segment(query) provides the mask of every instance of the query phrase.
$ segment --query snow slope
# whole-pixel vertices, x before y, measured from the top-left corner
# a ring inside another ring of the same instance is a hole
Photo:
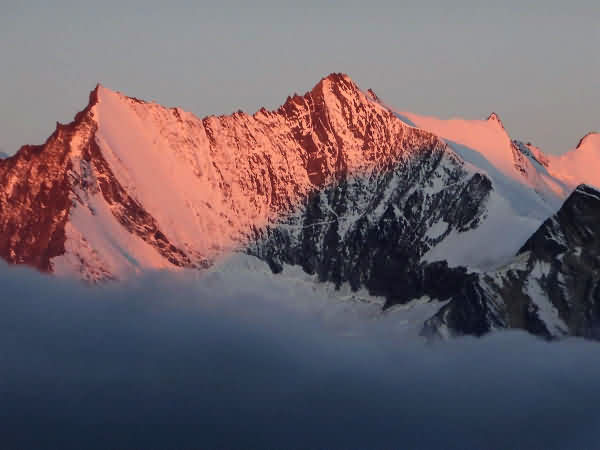
[[[264,290],[266,285],[274,298],[278,297],[276,293],[280,292],[283,299],[293,293],[294,303],[286,306],[302,311],[310,311],[318,314],[320,318],[337,327],[346,335],[358,334],[358,326],[368,326],[376,320],[379,327],[383,321],[392,329],[396,337],[403,340],[423,340],[421,333],[423,323],[447,303],[424,297],[384,310],[385,298],[370,295],[365,288],[354,292],[347,283],[338,288],[332,283],[319,281],[317,275],[308,275],[298,266],[285,265],[282,272],[275,275],[264,261],[250,255],[234,252],[201,274],[203,284],[217,286],[221,295],[230,295],[229,288],[232,294],[242,285],[247,292],[255,288],[259,292],[255,295],[264,297]],[[359,319],[353,323],[352,318]],[[347,326],[353,324],[352,329]]]
[[[589,133],[582,139],[577,147],[552,160],[550,168],[556,175],[575,185],[582,184],[587,184],[600,189],[600,133]]]
[[[494,188],[487,210],[487,220],[466,239],[455,232],[426,255],[424,259],[430,261],[447,259],[451,265],[467,265],[482,269],[490,269],[506,261],[515,254],[519,247],[541,224],[546,218],[555,212],[570,191],[571,186],[551,174],[541,162],[545,161],[539,152],[535,153],[520,142],[512,141],[497,115],[492,113],[487,120],[441,119],[401,111],[396,115],[408,125],[432,132],[440,137],[475,170],[486,174],[492,181]],[[481,261],[482,253],[489,256]]]
[[[549,173],[544,163],[548,157],[539,150],[518,141],[513,141],[497,115],[493,113],[485,120],[450,119],[446,120],[404,112],[397,114],[413,126],[430,131],[444,139],[450,146],[466,160],[487,173],[506,194],[513,198],[520,196],[524,192],[528,193],[523,205],[515,201],[515,207],[520,208],[519,212],[526,210],[532,203],[536,203],[542,208],[547,204],[546,210],[555,210],[577,184],[567,183],[563,180]]]
[[[530,144],[511,139],[498,116],[494,112],[485,120],[469,120],[460,118],[442,119],[405,112],[396,112],[397,116],[408,125],[430,131],[442,138],[467,161],[484,170],[499,184],[517,183],[532,189],[555,210],[577,185],[584,184],[598,186],[600,182],[600,133],[588,133],[579,143],[577,147],[559,156],[544,154],[542,150]]]

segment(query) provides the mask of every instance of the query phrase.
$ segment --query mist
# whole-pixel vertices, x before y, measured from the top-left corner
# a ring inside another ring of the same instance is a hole
[[[318,293],[253,273],[152,273],[130,281],[93,287],[45,276],[29,270],[0,265],[0,430],[3,448],[404,448],[589,448],[597,446],[600,421],[598,380],[600,376],[599,344],[573,339],[550,343],[519,332],[502,332],[481,339],[461,338],[446,342],[428,343],[399,334],[393,320],[373,320],[318,299]]]

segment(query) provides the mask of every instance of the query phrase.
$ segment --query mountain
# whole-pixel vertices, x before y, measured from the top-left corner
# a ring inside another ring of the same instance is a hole
[[[68,125],[59,125],[44,145],[22,147],[17,154],[0,161],[0,255],[10,263],[27,264],[43,271],[94,281],[125,278],[149,269],[210,268],[237,250],[264,260],[275,273],[301,270],[340,289],[367,290],[371,295],[385,298],[385,308],[427,299],[440,309],[423,327],[428,334],[480,334],[497,326],[525,327],[498,314],[481,319],[472,297],[487,286],[482,283],[512,264],[521,247],[545,225],[580,181],[570,167],[589,162],[594,153],[594,137],[586,137],[572,160],[553,158],[530,144],[511,139],[496,113],[484,121],[442,120],[398,112],[382,102],[372,90],[362,91],[347,75],[331,73],[305,95],[289,97],[279,109],[199,118],[178,108],[169,108],[125,96],[99,85],[90,94],[88,105]],[[444,318],[465,313],[457,304],[476,309],[468,315],[474,326]],[[485,309],[490,307],[493,297],[484,297]],[[595,176],[589,168],[584,168],[588,181]]]

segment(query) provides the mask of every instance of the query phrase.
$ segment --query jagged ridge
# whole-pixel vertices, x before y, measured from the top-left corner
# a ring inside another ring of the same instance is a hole
[[[549,339],[570,335],[600,340],[600,227],[600,191],[585,185],[580,185],[571,194],[557,213],[546,221],[525,243],[512,263],[498,271],[473,276],[465,280],[463,290],[426,323],[425,333],[430,335],[467,334],[482,334],[498,328],[520,328]]]

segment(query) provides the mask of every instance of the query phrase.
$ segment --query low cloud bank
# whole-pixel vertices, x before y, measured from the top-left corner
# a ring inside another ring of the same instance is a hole
[[[290,288],[269,278],[241,272],[235,275],[153,274],[127,283],[93,288],[19,269],[0,266],[0,434],[4,448],[402,448],[591,448],[599,445],[600,413],[600,346],[575,339],[551,344],[521,333],[508,332],[481,339],[463,339],[432,345],[398,338],[392,321],[363,320],[342,309],[333,314],[324,305],[311,309],[311,291]]]

